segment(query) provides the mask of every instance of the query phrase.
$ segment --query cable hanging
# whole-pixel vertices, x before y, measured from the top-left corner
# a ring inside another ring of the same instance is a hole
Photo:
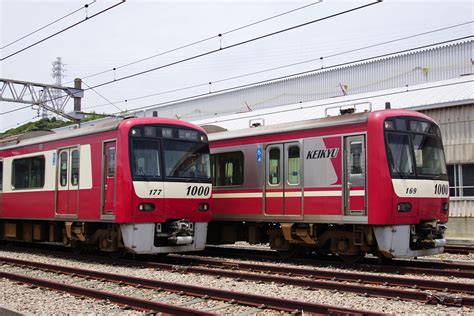
[[[213,95],[249,87],[268,83],[281,80],[287,79],[312,73],[316,73],[325,70],[336,68],[369,61],[375,59],[385,58],[394,55],[401,54],[440,45],[448,44],[454,42],[460,41],[474,37],[474,35],[468,35],[470,36],[459,37],[459,38],[443,41],[408,49],[398,51],[360,59],[353,61],[340,63],[323,68],[319,68],[306,71],[264,80],[247,84],[232,87],[211,92],[211,93],[208,92],[191,96],[158,103],[148,105],[128,110],[133,111],[142,110],[147,108],[161,106],[193,99],[205,96]]]
[[[93,2],[88,3],[81,7],[57,19],[49,23],[44,26],[37,29],[25,35],[14,41],[9,43],[2,47],[0,47],[0,50],[8,47],[32,35],[56,23],[80,11],[84,9],[87,10],[88,7],[96,2],[96,0],[91,1]]]
[[[119,66],[113,67],[112,69],[106,70],[96,73],[82,77],[84,79],[92,78],[93,77],[114,71],[114,81],[115,79],[115,73],[117,69],[121,69],[139,63],[161,56],[174,52],[206,42],[216,38],[222,39],[222,35],[226,35],[261,23],[295,12],[309,7],[323,2],[319,0],[318,1],[275,15],[240,27],[221,33],[217,35],[208,37],[194,42],[190,43],[162,52]]]
[[[186,58],[173,62],[163,65],[152,68],[113,80],[101,83],[94,86],[91,88],[96,88],[111,84],[138,76],[171,66],[179,64],[196,59],[226,50],[240,46],[283,33],[306,26],[342,15],[369,7],[376,4],[381,3],[381,0],[377,0],[377,1],[364,5],[356,7],[343,11],[321,18],[316,19],[276,31],[252,38],[233,44],[220,48],[212,50]]]
[[[85,19],[75,23],[65,28],[34,43],[23,48],[0,59],[0,61],[3,61],[22,52],[43,42],[68,30],[78,25],[95,17],[112,9],[115,7],[125,3],[126,0],[121,0],[120,2],[113,5],[90,16],[91,17],[86,17]]]
[[[339,56],[359,51],[405,40],[417,37],[442,31],[466,25],[474,23],[474,21],[465,22],[440,28],[395,39],[374,44],[329,55],[298,62],[263,70],[240,75],[212,81],[212,83],[219,83],[241,78],[272,71],[304,64],[333,57]],[[165,94],[191,89],[204,86],[209,86],[211,82],[199,84],[186,87],[146,95],[115,102],[116,103],[120,103],[142,99]],[[105,106],[109,104],[101,104],[92,106],[85,108],[96,108]],[[321,66],[322,70],[325,67]]]

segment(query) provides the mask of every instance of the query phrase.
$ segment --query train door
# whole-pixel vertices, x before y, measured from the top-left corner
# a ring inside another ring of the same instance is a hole
[[[116,141],[103,142],[103,159],[102,186],[102,215],[114,215],[115,211],[116,203]]]
[[[365,135],[357,135],[355,136],[349,136],[344,138],[344,174],[343,199],[344,215],[351,215],[366,216],[366,150]]]
[[[77,216],[78,212],[79,196],[79,152],[78,148],[67,148],[59,150],[58,155],[57,189],[56,196],[56,214],[59,215]]]
[[[275,144],[269,145],[266,149],[266,161],[265,200],[265,215],[301,215],[302,211],[301,155],[299,143],[286,143],[284,144]]]

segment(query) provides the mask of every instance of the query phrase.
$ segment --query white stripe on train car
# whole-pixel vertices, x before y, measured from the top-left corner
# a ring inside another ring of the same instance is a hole
[[[262,198],[263,196],[262,192],[259,192],[255,193],[215,193],[211,196],[214,198],[258,198]]]
[[[163,198],[186,199],[197,199],[210,198],[212,193],[212,185],[209,183],[176,182],[149,181],[133,181],[134,190],[138,197],[143,198],[156,198],[158,199]]]
[[[259,192],[257,193],[214,193],[211,197],[219,199],[232,198],[263,198],[263,193]],[[305,191],[303,196],[308,197],[342,197],[342,191],[332,191]],[[266,198],[277,198],[275,197],[283,198],[283,196],[288,197],[301,197],[303,193],[301,192],[285,192],[284,195],[282,190],[278,192],[270,192],[266,193]],[[350,192],[350,196],[365,196],[365,190],[353,190]]]
[[[430,180],[420,179],[392,179],[392,183],[396,194],[399,197],[431,198],[438,197],[449,197],[449,182],[447,181]]]

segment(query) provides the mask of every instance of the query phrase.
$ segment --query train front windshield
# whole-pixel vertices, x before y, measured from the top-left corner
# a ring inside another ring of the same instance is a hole
[[[178,180],[198,182],[210,182],[210,156],[207,138],[203,133],[193,130],[168,127],[148,126],[141,126],[132,129],[130,135],[131,168],[133,180],[138,181],[157,181],[165,178]]]
[[[447,180],[447,172],[440,131],[437,125],[431,122],[413,118],[392,118],[386,120],[384,124],[388,159],[392,178],[411,178],[432,179]]]

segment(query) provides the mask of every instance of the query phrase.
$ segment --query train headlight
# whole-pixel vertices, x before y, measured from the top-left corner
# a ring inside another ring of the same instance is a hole
[[[145,212],[150,212],[154,211],[155,207],[156,206],[152,203],[143,203],[139,204],[139,207],[138,207],[140,211]]]
[[[445,203],[443,203],[443,211],[448,212],[449,210],[449,203],[447,202]]]
[[[209,204],[207,203],[200,203],[198,206],[198,211],[205,212],[209,210]]]
[[[412,206],[411,203],[405,202],[401,202],[403,203],[399,203],[397,209],[400,212],[410,212],[412,210]]]

